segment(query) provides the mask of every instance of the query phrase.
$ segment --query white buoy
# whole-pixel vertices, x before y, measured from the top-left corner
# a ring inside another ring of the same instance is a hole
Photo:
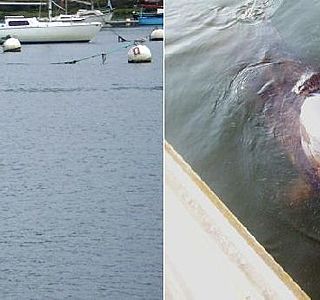
[[[153,41],[162,41],[164,36],[164,32],[163,29],[159,29],[157,28],[153,30],[150,35],[150,40]]]
[[[3,49],[3,52],[20,52],[21,50],[21,44],[19,40],[15,38],[11,37],[10,37],[4,41],[2,45]]]
[[[300,117],[300,123],[301,141],[302,147],[307,157],[320,164],[320,131],[319,124],[318,119],[319,121],[320,105],[320,94],[313,94],[315,95],[307,96],[301,108]]]
[[[151,62],[151,58],[152,59],[151,53],[148,47],[144,45],[137,45],[133,47],[128,51],[128,62],[131,63],[144,63]]]

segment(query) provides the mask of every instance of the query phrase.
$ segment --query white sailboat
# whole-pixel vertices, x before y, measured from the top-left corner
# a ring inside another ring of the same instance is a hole
[[[0,25],[0,39],[9,35],[18,39],[22,43],[43,43],[66,42],[88,42],[94,38],[101,29],[102,25],[100,22],[83,23],[65,22],[52,22],[52,0],[49,0],[48,5],[49,17],[49,21],[40,21],[35,18],[26,18],[22,16],[7,16],[4,23]]]
[[[91,0],[91,9],[80,9],[74,14],[61,14],[57,16],[52,18],[53,21],[70,22],[99,22],[103,24],[101,25],[104,25],[112,19],[113,12],[113,8],[110,0],[108,0],[108,1],[105,12],[98,9],[94,9],[93,1]],[[66,5],[65,11],[67,11],[67,7]],[[67,6],[67,0],[65,3],[66,3]]]

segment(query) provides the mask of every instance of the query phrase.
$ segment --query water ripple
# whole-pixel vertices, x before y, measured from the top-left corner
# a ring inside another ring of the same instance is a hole
[[[208,27],[213,27],[220,30],[228,28],[238,23],[242,23],[255,24],[260,22],[266,20],[270,19],[282,4],[282,0],[262,0],[258,1],[256,0],[254,1],[249,1],[236,7],[230,6],[220,6],[214,7],[199,14],[195,14],[191,21],[195,22],[197,19],[201,24],[203,26]]]
[[[119,86],[111,88],[111,90],[118,90],[116,91],[124,90],[149,90],[154,91],[154,90],[158,91],[162,91],[163,90],[163,86],[144,87],[138,86]]]
[[[83,88],[79,87],[75,88],[64,88],[58,87],[60,88],[50,87],[35,87],[25,88],[21,87],[19,88],[4,88],[0,89],[0,92],[9,93],[13,93],[11,92],[18,93],[58,93],[77,92],[89,92],[96,91],[96,89],[94,88]]]

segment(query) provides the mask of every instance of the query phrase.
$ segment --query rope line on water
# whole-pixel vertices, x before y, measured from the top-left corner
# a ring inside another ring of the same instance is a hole
[[[143,43],[150,39],[150,34],[149,34],[144,37],[133,40],[129,40],[126,38],[122,36],[114,30],[112,29],[110,29],[111,32],[118,37],[118,42],[133,42],[137,44],[138,43]],[[157,25],[153,30],[158,29]]]
[[[130,46],[132,46],[136,44],[128,41],[126,45],[123,45],[119,47],[117,47],[105,52],[81,58],[68,61],[58,62],[50,63],[53,64],[75,64],[82,61],[87,60],[101,56],[102,60],[102,64],[105,64],[107,55],[118,51],[122,49],[127,48]]]

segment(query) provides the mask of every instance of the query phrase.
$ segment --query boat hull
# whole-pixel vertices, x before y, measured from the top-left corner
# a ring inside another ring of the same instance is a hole
[[[92,23],[66,24],[64,23],[58,24],[55,22],[48,23],[44,22],[38,22],[41,23],[37,26],[23,27],[25,26],[6,27],[4,26],[0,27],[0,39],[9,35],[18,39],[22,43],[47,43],[70,42],[88,42],[92,40],[100,30],[102,26],[101,23]]]
[[[163,17],[152,17],[146,16],[148,17],[142,16],[141,15],[138,19],[139,23],[139,25],[163,25]]]

